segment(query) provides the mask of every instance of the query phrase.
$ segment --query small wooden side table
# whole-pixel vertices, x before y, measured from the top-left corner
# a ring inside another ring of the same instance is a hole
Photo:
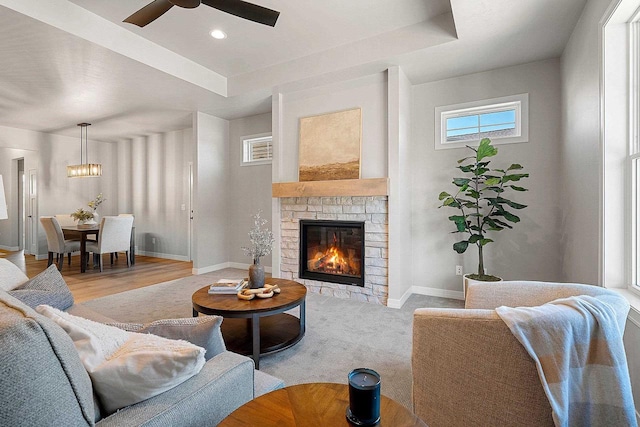
[[[349,402],[349,395],[348,386],[344,384],[326,383],[310,383],[291,386],[271,392],[249,402],[237,409],[221,422],[217,427],[306,427],[310,426],[327,427],[354,427],[347,420],[345,415]],[[427,427],[425,423],[403,406],[390,398],[382,395],[380,411],[382,416],[376,427]]]

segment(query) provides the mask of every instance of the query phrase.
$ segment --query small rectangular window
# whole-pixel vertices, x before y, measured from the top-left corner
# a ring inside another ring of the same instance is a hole
[[[271,134],[262,134],[260,135],[254,135],[242,138],[243,144],[243,150],[242,165],[247,165],[270,164],[272,160],[273,151],[272,144],[272,138]]]
[[[513,96],[440,107],[436,108],[436,120],[435,149],[459,148],[468,145],[477,145],[482,138],[490,138],[494,144],[528,142],[528,94],[522,94]]]

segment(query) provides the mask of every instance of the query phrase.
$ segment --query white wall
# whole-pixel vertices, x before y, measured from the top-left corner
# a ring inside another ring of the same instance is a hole
[[[177,131],[118,141],[117,148],[118,171],[116,209],[118,213],[133,213],[136,218],[136,244],[139,254],[188,261],[189,251],[189,162],[193,162],[192,129],[186,129]]]
[[[400,67],[391,67],[388,72],[388,92],[389,106],[388,110],[389,184],[390,185],[388,226],[390,250],[388,256],[388,274],[389,292],[387,305],[400,308],[409,295],[413,285],[411,269],[407,268],[406,260],[411,258],[411,243],[412,238],[411,229],[411,175],[408,171],[408,166],[411,162],[411,141],[410,137],[411,127],[411,84]]]
[[[271,179],[272,169],[270,164],[241,166],[243,149],[242,138],[251,135],[271,133],[272,113],[268,113],[233,120],[229,122],[229,174],[228,227],[229,231],[228,260],[233,263],[250,265],[253,261],[241,251],[241,246],[249,246],[248,232],[253,226],[253,215],[260,210],[262,211],[261,217],[269,221],[266,227],[272,227],[271,202]],[[272,266],[271,255],[261,258],[261,264],[267,267]]]
[[[195,203],[193,227],[194,248],[193,261],[194,272],[201,273],[214,270],[226,265],[229,259],[228,254],[228,208],[227,204],[229,196],[229,122],[225,120],[197,111],[194,115],[193,133],[195,148],[195,174],[197,178],[195,184]]]
[[[442,191],[453,191],[457,188],[451,184],[452,178],[459,175],[456,162],[471,152],[467,149],[434,150],[435,107],[523,93],[529,93],[529,143],[498,145],[499,154],[491,160],[491,168],[507,167],[512,163],[521,163],[532,177],[521,182],[528,192],[513,194],[511,198],[529,207],[516,213],[522,219],[513,229],[491,234],[495,242],[485,246],[484,255],[486,272],[508,279],[557,281],[561,279],[562,252],[557,243],[562,232],[559,184],[562,174],[558,158],[561,144],[561,105],[560,68],[558,60],[547,60],[414,86],[412,104],[411,161],[406,169],[411,175],[412,203],[412,258],[406,260],[406,268],[412,272],[412,284],[432,290],[423,292],[448,296],[459,296],[462,289],[461,276],[455,276],[455,265],[464,265],[464,272],[477,272],[477,250],[471,246],[463,256],[453,251],[452,246],[462,235],[449,233],[455,229],[447,218],[456,212],[451,208],[439,208],[438,194]]]
[[[599,283],[599,239],[598,232],[600,225],[599,208],[601,152],[600,145],[600,61],[599,22],[611,0],[590,0],[586,5],[582,15],[571,36],[562,57],[563,140],[561,156],[563,207],[563,227],[560,244],[563,255],[562,276],[564,280],[581,283]]]

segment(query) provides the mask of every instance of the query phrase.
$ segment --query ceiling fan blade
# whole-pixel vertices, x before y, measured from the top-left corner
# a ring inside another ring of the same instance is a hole
[[[173,7],[173,4],[166,0],[154,0],[154,1],[145,6],[134,13],[123,21],[129,23],[134,24],[140,27],[143,27],[152,22]]]
[[[257,5],[240,0],[201,0],[201,3],[214,8],[239,17],[255,22],[274,27],[279,16],[280,12]]]

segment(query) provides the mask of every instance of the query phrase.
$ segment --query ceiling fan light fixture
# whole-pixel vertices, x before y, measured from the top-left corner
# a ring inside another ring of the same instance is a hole
[[[77,126],[81,127],[81,136],[80,140],[81,148],[81,160],[80,164],[67,166],[67,175],[69,178],[78,177],[97,177],[102,176],[102,165],[98,163],[88,163],[88,138],[87,127],[91,125],[90,123],[79,123]]]
[[[227,38],[227,34],[223,31],[219,29],[215,29],[210,32],[210,34],[212,38],[220,40],[225,39]]]

